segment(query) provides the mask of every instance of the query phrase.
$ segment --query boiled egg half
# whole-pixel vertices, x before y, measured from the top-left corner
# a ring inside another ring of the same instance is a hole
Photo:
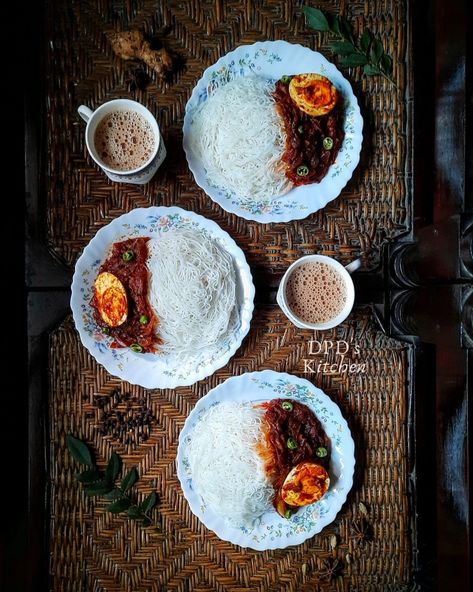
[[[289,84],[289,92],[290,96],[299,109],[311,116],[320,116],[328,114],[336,105],[338,98],[338,91],[328,78],[320,74],[308,73],[293,76]]]
[[[288,474],[281,488],[280,495],[282,499],[288,506],[299,507],[305,506],[311,504],[320,500],[327,491],[330,485],[330,479],[328,473],[325,468],[320,465],[310,462],[302,462],[295,466]]]
[[[107,272],[102,272],[97,277],[94,284],[94,292],[97,304],[97,307],[104,322],[111,327],[118,327],[126,321],[128,313],[128,301],[126,291],[122,283],[114,274]]]

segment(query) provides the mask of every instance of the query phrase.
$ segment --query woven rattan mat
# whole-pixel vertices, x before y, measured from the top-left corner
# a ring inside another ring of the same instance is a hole
[[[311,355],[308,343],[312,333],[295,329],[276,307],[257,308],[250,333],[230,363],[210,378],[186,389],[149,391],[118,381],[97,365],[81,344],[70,319],[52,334],[50,345],[50,590],[135,592],[154,591],[212,591],[309,592],[330,590],[378,592],[406,590],[411,572],[411,551],[407,489],[407,394],[408,348],[382,334],[375,326],[369,310],[357,310],[337,331],[325,332],[322,339],[334,342],[344,340],[351,344],[347,356],[353,363],[366,364],[365,372],[338,373],[339,356],[335,353]],[[266,368],[308,377],[339,405],[354,436],[356,451],[355,483],[349,498],[335,521],[318,535],[298,547],[268,552],[245,550],[218,539],[191,514],[176,477],[175,461],[179,431],[198,398],[229,376]],[[98,461],[104,462],[113,448],[123,457],[126,467],[137,466],[141,477],[137,485],[141,497],[154,488],[161,499],[153,515],[162,532],[158,532],[107,512],[100,498],[86,498],[73,476],[76,469],[65,446],[65,435],[70,432],[86,440],[96,449]],[[151,410],[154,419],[148,438],[139,437],[138,428],[130,435],[123,435],[104,420],[125,409],[125,403],[117,402],[117,392],[128,395],[132,414],[142,406]],[[365,510],[373,537],[357,542],[353,529]],[[339,559],[340,573],[329,582],[324,560]],[[335,364],[334,372],[316,372],[319,363]],[[315,374],[304,374],[304,370],[315,370]]]
[[[320,50],[336,64],[336,59],[328,49],[329,36],[312,33],[304,23],[299,1],[263,1],[217,0],[212,1],[142,0],[49,0],[44,51],[46,100],[43,184],[48,206],[47,236],[50,247],[57,257],[71,265],[98,229],[117,216],[134,208],[152,205],[177,205],[200,213],[218,222],[246,251],[251,266],[264,274],[281,273],[287,265],[302,254],[314,252],[329,254],[335,252],[340,260],[347,262],[360,254],[368,255],[364,263],[371,265],[379,261],[379,246],[388,238],[394,238],[410,229],[411,162],[408,142],[410,123],[407,78],[409,62],[408,0],[324,0],[317,3],[321,8],[337,13],[342,12],[352,19],[357,33],[367,26],[381,37],[385,48],[394,59],[394,76],[398,89],[380,77],[362,77],[357,69],[346,71],[360,103],[365,124],[362,159],[351,181],[340,197],[306,220],[284,224],[264,225],[246,221],[224,211],[197,187],[187,166],[182,146],[182,127],[185,105],[203,70],[236,46],[262,40],[283,39]],[[156,116],[162,129],[169,156],[155,178],[145,187],[112,184],[94,165],[85,148],[84,124],[77,114],[77,107],[83,103],[95,108],[104,101],[120,97],[134,98],[144,103]],[[129,92],[126,80],[130,65],[112,56],[104,31],[132,26],[154,33],[165,30],[164,43],[179,55],[182,65],[169,83],[153,82],[146,91]]]

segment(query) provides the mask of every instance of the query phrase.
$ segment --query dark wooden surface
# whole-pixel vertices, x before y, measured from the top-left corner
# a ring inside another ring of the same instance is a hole
[[[471,81],[471,66],[466,60],[468,16],[466,1],[413,2],[414,36],[414,120],[415,178],[414,201],[415,227],[412,235],[384,249],[381,269],[357,277],[357,298],[359,302],[375,302],[388,332],[417,344],[413,407],[416,420],[411,440],[413,449],[412,484],[417,501],[418,565],[417,581],[422,590],[468,590],[470,548],[468,503],[469,497],[467,463],[451,453],[467,446],[467,426],[471,411],[471,401],[468,397],[468,383],[472,375],[472,281],[471,218],[472,214],[471,165],[465,170],[465,162],[471,161]],[[44,406],[45,356],[43,335],[63,317],[67,309],[70,272],[54,264],[43,243],[42,204],[38,201],[37,170],[38,97],[41,92],[41,81],[37,69],[31,68],[32,74],[26,82],[27,90],[27,265],[30,381],[29,402],[29,521],[26,529],[20,513],[7,512],[2,577],[5,590],[41,590],[44,583],[45,548],[44,539],[44,465],[42,455]],[[29,14],[27,42],[37,57],[39,8]],[[13,438],[14,429],[6,429],[7,436]],[[19,418],[16,430],[26,425]],[[23,414],[26,410],[18,401],[18,410]],[[28,531],[28,545],[23,544]]]
[[[421,343],[421,359],[428,369],[424,376],[419,370],[416,377],[416,464],[413,468],[417,484],[418,509],[430,498],[433,502],[430,521],[419,512],[419,534],[420,552],[426,550],[425,567],[432,563],[432,582],[437,590],[466,590],[469,582],[470,530],[468,474],[468,427],[471,414],[471,341],[464,338],[471,330],[464,321],[465,303],[472,300],[472,216],[471,187],[468,177],[471,172],[471,128],[467,127],[471,109],[471,65],[467,60],[467,29],[470,22],[466,3],[436,0],[427,11],[419,2],[414,14],[419,34],[414,36],[414,51],[417,58],[415,82],[415,225],[412,243],[394,247],[391,262],[391,333],[413,334]],[[428,538],[436,540],[433,556],[428,548]],[[431,25],[420,34],[426,13]],[[428,99],[420,105],[421,95]]]

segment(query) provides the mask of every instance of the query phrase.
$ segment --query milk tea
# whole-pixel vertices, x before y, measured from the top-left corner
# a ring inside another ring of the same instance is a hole
[[[313,261],[302,264],[294,269],[289,278],[286,285],[286,301],[293,314],[303,322],[308,324],[327,323],[339,315],[345,306],[347,299],[347,289],[344,279],[336,269],[326,263],[318,261]]]
[[[149,160],[155,150],[155,140],[152,126],[142,115],[132,110],[117,110],[106,115],[97,126],[94,137],[94,143],[98,156],[106,167],[119,171],[128,171],[140,168]]]

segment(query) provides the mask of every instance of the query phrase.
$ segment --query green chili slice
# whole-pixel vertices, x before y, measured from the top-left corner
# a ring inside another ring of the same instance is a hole
[[[284,75],[282,77],[281,75],[280,81],[284,84],[289,84],[289,83],[291,80],[292,76]]]
[[[318,447],[316,451],[316,456],[320,458],[327,456],[327,449],[324,447]]]
[[[287,448],[291,450],[295,450],[297,448],[297,444],[294,438],[291,437],[287,439],[286,444]]]
[[[292,514],[292,510],[290,509],[286,509],[284,513],[284,517],[287,519],[289,519],[290,518]]]
[[[333,139],[330,137],[325,137],[323,141],[323,148],[326,150],[331,150],[333,147],[333,143],[334,145]]]
[[[289,401],[283,401],[281,405],[282,409],[286,411],[292,411],[293,409],[293,404]]]
[[[148,324],[149,320],[147,316],[143,314],[141,316],[140,314],[139,320],[140,324],[144,325]]]
[[[299,125],[297,129],[298,133],[302,135],[304,133],[304,129],[303,125]]]
[[[134,343],[130,345],[130,349],[134,352],[137,353],[141,353],[143,352],[143,348],[140,344],[136,343]]]
[[[300,165],[296,170],[297,175],[300,176],[307,176],[309,172],[309,168],[305,165]]]
[[[122,255],[122,257],[123,261],[128,262],[132,261],[134,259],[135,255],[133,251],[131,250],[126,250]]]

